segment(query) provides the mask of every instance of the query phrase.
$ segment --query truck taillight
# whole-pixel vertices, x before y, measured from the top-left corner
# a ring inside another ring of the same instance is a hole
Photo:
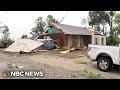
[[[91,47],[88,47],[88,51],[92,50],[91,49]]]

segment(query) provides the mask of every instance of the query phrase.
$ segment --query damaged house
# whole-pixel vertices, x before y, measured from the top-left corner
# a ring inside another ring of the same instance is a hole
[[[33,35],[31,38],[27,39],[18,39],[11,45],[6,49],[3,51],[16,52],[31,52],[35,50],[50,50],[52,49],[61,47],[66,46],[72,48],[78,49],[88,47],[88,44],[105,45],[106,45],[106,36],[94,31],[92,28],[86,28],[74,26],[62,24],[58,24],[52,23],[51,26],[47,27],[49,28],[45,30],[42,34],[38,33],[34,34]],[[38,39],[39,38],[41,39]]]
[[[62,24],[58,24],[52,23],[51,26],[49,26],[48,30],[44,33],[47,33],[47,35],[45,34],[42,35],[42,39],[49,39],[51,38],[56,41],[58,46],[61,47],[65,46],[77,48],[81,48],[88,47],[88,44],[104,45],[106,45],[106,36],[101,34],[97,32],[94,32],[92,29],[86,28],[75,26],[68,25]]]

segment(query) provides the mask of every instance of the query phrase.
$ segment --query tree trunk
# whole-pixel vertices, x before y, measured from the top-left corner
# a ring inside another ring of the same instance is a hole
[[[113,44],[113,34],[112,25],[112,21],[113,17],[112,15],[110,25],[110,29],[111,33],[110,31],[111,37],[111,44]]]
[[[105,25],[103,25],[103,32],[102,30],[104,36],[105,32]]]

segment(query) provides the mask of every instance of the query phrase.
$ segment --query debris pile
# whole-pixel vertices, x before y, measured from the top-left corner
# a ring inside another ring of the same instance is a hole
[[[57,46],[55,42],[51,40],[46,40],[42,46],[40,47],[46,50],[49,50],[57,48],[56,46]]]
[[[30,52],[38,47],[39,47],[44,44],[44,43],[33,40],[29,39],[17,39],[14,43],[4,50],[4,51],[13,52]]]
[[[62,54],[63,54],[73,51],[75,51],[75,48],[71,48],[64,46],[66,47],[63,47],[62,51],[59,52]]]
[[[53,49],[57,48],[57,45],[53,40],[49,39],[39,39],[35,40],[29,39],[17,39],[14,43],[4,50],[4,51],[13,52],[21,53],[22,52],[26,52],[29,53],[27,52],[37,51],[35,50],[40,51],[44,51]]]

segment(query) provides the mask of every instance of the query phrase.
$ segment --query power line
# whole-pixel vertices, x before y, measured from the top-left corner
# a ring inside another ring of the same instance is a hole
[[[62,18],[60,22],[62,22],[68,14],[68,11],[63,18]]]

